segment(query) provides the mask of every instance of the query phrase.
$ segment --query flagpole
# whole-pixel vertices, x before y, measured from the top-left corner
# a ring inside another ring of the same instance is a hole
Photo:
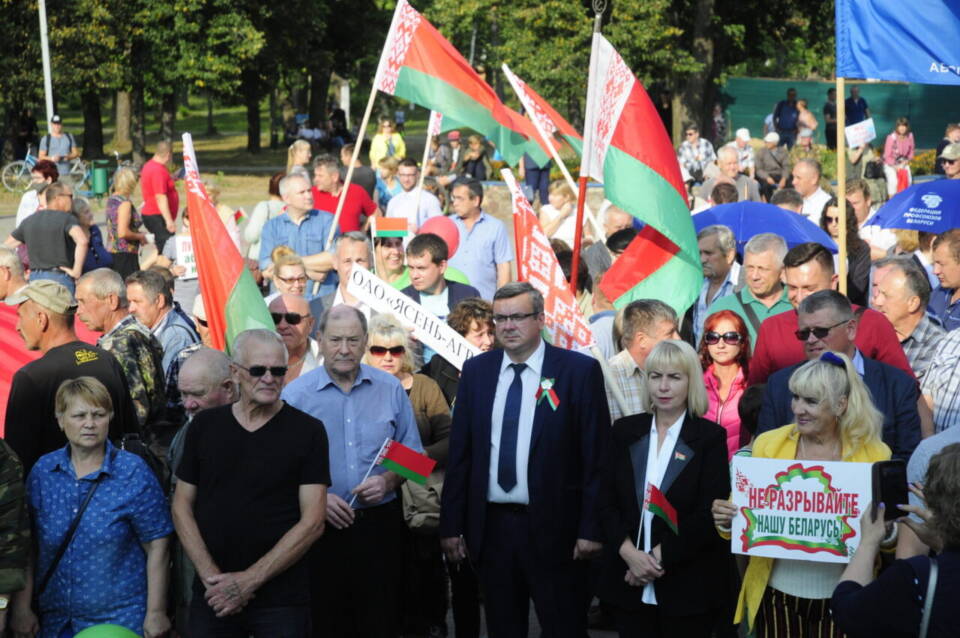
[[[372,263],[372,273],[379,275],[382,270],[379,263],[380,259],[379,252],[376,242],[377,236],[377,215],[380,210],[375,210],[371,218],[370,219],[371,223],[370,227],[372,240],[373,250],[374,253]]]
[[[549,150],[551,157],[560,169],[565,179],[579,200],[579,188],[556,149],[552,138],[542,127],[538,118],[531,115],[530,119],[544,144]],[[524,99],[524,94],[516,82],[516,78],[506,63],[502,63],[502,69],[524,108],[530,113],[531,109]],[[584,212],[589,220],[598,239],[603,237],[603,230],[592,211],[589,207],[585,207]]]
[[[837,148],[836,152],[837,176],[838,185],[837,190],[838,212],[838,242],[839,246],[838,263],[839,293],[847,295],[847,232],[855,232],[857,229],[848,229],[846,223],[847,219],[846,208],[846,157],[845,124],[845,77],[836,77],[836,88],[838,97],[837,110]]]
[[[583,227],[583,219],[592,150],[588,148],[586,142],[593,140],[593,135],[588,136],[585,130],[584,139],[584,151],[582,156],[577,203],[577,211],[574,243],[572,260],[570,286],[575,298],[579,266]],[[596,76],[597,52],[598,43],[596,36],[600,33],[603,13],[606,8],[606,0],[593,0],[593,6],[595,13],[594,27],[592,38],[590,65],[588,81],[588,97],[586,107],[588,116],[586,120],[588,124],[592,122],[591,118],[593,107],[590,101],[589,81]],[[601,234],[596,241],[604,241],[605,237]]]
[[[373,469],[379,462],[384,452],[384,448],[391,439],[387,437],[382,444],[374,460],[368,468],[360,483],[361,484],[369,477]],[[359,496],[355,493],[348,505],[352,508]]]
[[[416,220],[419,221],[419,215],[421,199],[425,177],[425,169],[431,142],[433,137],[430,131],[430,119],[428,115],[428,123],[427,132],[424,149],[420,166],[420,173],[417,188],[416,203],[415,208]]]

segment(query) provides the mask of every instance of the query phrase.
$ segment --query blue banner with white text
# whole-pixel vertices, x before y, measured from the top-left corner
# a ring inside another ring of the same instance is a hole
[[[838,77],[936,84],[960,84],[960,0],[836,0],[836,73]]]

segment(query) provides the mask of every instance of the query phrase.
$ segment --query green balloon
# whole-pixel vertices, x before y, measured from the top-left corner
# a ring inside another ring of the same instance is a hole
[[[125,627],[113,624],[102,624],[89,627],[76,634],[74,638],[139,638],[138,634]]]

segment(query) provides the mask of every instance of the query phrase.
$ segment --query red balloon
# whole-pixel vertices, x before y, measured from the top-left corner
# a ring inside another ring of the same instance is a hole
[[[453,257],[457,250],[459,245],[459,231],[453,220],[445,216],[436,216],[427,220],[418,230],[416,234],[431,233],[440,236],[446,243],[448,247],[449,258]]]

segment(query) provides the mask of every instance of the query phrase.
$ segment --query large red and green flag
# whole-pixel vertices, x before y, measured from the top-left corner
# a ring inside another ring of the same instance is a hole
[[[663,124],[649,96],[611,44],[596,32],[593,36],[581,175],[603,181],[607,200],[646,224],[624,253],[605,274],[600,285],[602,291],[619,308],[638,298],[655,298],[670,304],[681,317],[697,297],[702,281],[702,271],[696,237],[677,158]]]
[[[549,135],[560,135],[578,154],[582,153],[582,137],[572,125],[543,98],[519,77],[504,62],[502,69],[505,75],[515,90],[526,113],[539,127]]]
[[[183,137],[186,195],[192,245],[196,260],[199,283],[214,348],[228,351],[236,336],[244,330],[256,328],[276,329],[262,296],[243,258],[211,201],[200,178],[191,135],[184,132]]]
[[[675,509],[669,502],[661,491],[655,486],[648,483],[646,498],[644,504],[646,509],[656,516],[659,516],[670,528],[674,534],[678,534],[678,517]]]
[[[549,156],[549,151],[541,146],[531,122],[502,103],[492,88],[476,72],[462,55],[443,37],[441,33],[405,0],[398,0],[378,67],[374,85],[376,89],[405,99],[443,114],[445,128],[469,127],[484,135],[494,144],[509,164],[516,164],[527,151],[541,166]]]
[[[388,439],[383,446],[377,462],[380,465],[395,473],[420,484],[425,484],[428,477],[436,465],[436,461],[392,439]]]

